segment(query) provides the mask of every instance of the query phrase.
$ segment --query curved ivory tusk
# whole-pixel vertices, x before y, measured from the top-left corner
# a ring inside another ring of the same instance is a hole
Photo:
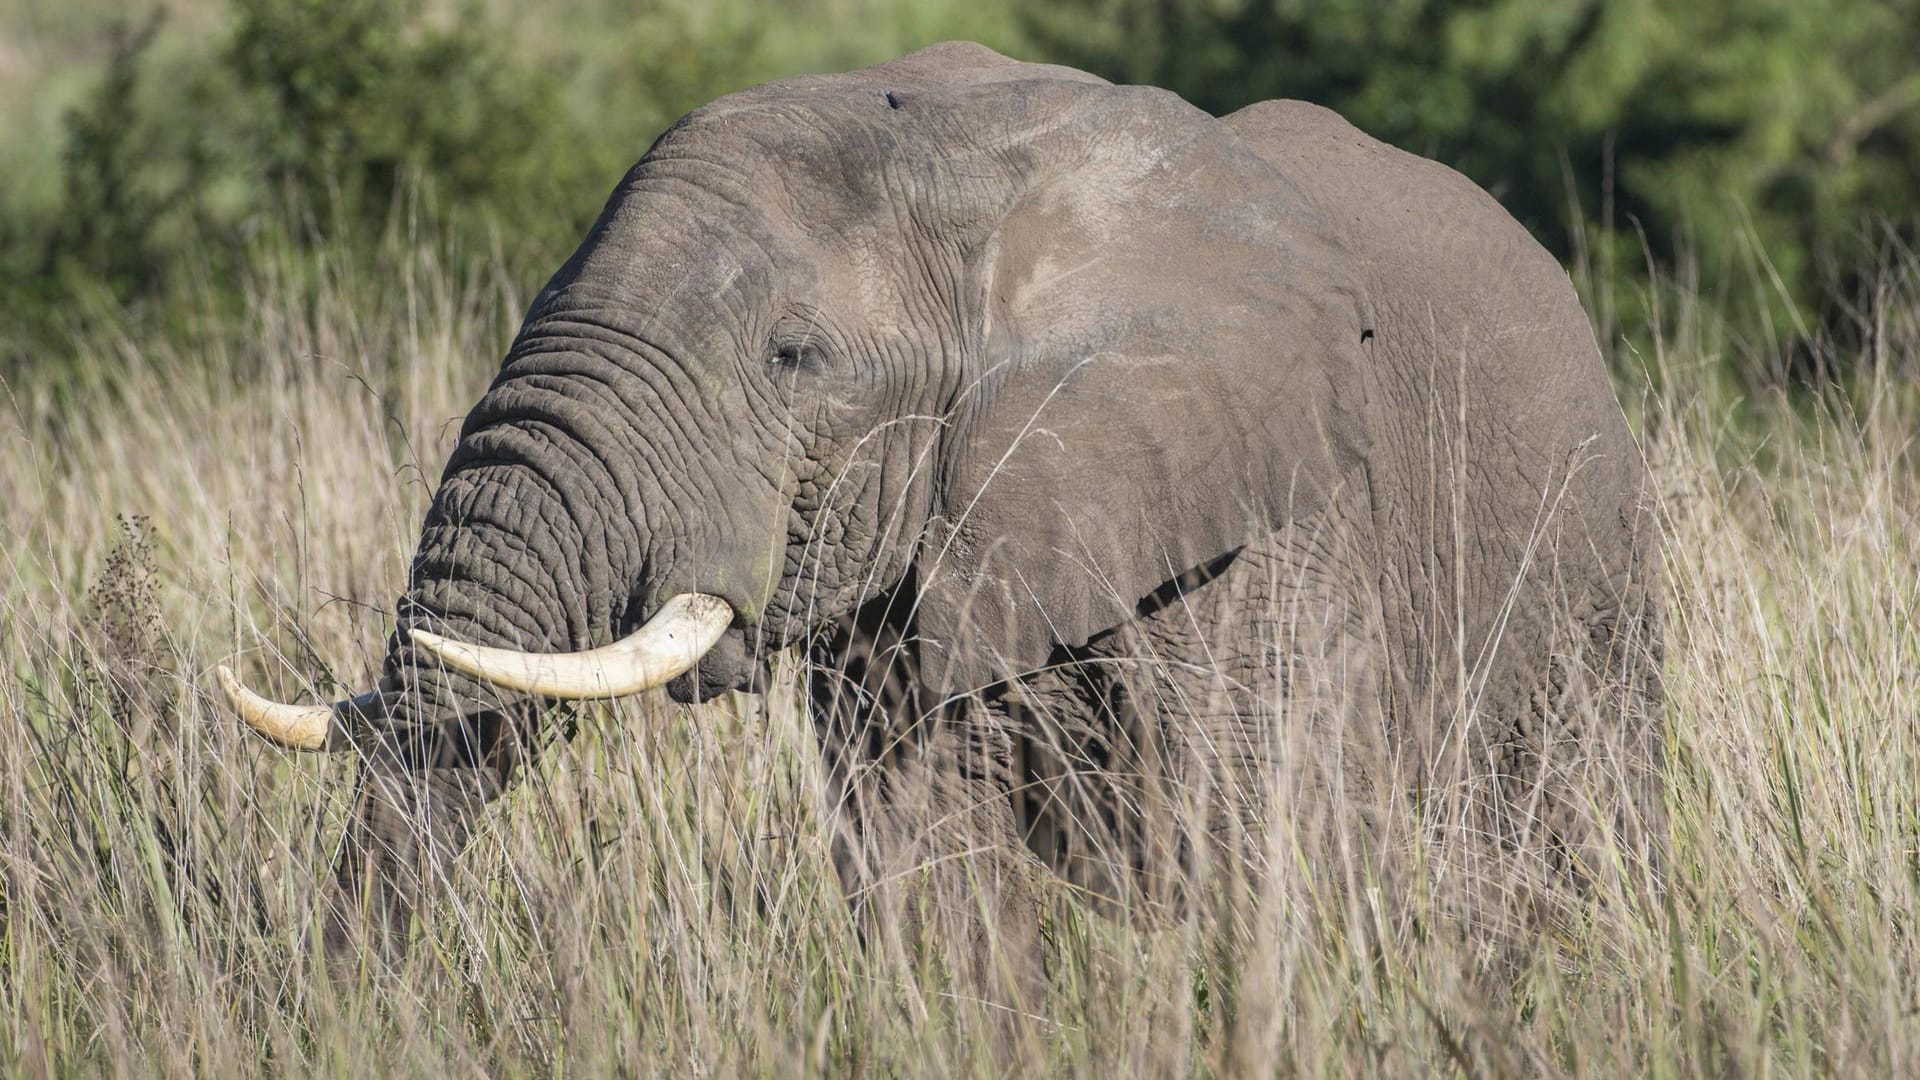
[[[231,707],[252,728],[270,740],[290,748],[315,751],[327,748],[335,735],[346,735],[344,721],[364,718],[385,712],[381,695],[372,691],[332,705],[298,706],[271,701],[247,689],[226,666],[218,666],[215,673]]]
[[[465,644],[416,628],[410,632],[416,644],[451,668],[496,686],[557,699],[608,698],[638,693],[661,685],[689,669],[718,641],[733,619],[733,610],[725,600],[711,594],[685,593],[671,597],[647,623],[623,639],[605,647],[579,653],[543,654]]]

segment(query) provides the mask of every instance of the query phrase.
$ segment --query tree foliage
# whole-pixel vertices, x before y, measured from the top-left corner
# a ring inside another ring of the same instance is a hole
[[[562,104],[563,84],[551,71],[514,66],[506,42],[468,9],[446,27],[422,23],[421,0],[233,0],[234,30],[220,60],[235,81],[246,109],[239,130],[247,164],[311,202],[358,216],[384,215],[410,177],[431,177],[438,196],[452,206],[480,205],[507,211],[567,188],[577,167],[570,155],[550,153],[571,119]]]

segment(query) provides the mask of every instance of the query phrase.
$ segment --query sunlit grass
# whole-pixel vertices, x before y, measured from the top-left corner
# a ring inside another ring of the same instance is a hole
[[[828,858],[819,759],[792,690],[686,711],[654,699],[593,712],[488,819],[404,971],[325,972],[311,933],[352,780],[350,761],[281,753],[241,730],[208,691],[210,666],[235,662],[263,693],[306,701],[370,682],[428,493],[464,410],[485,384],[524,301],[485,269],[468,273],[423,250],[397,259],[378,283],[262,260],[243,324],[205,326],[191,344],[89,331],[75,371],[0,388],[0,1056],[32,1072],[441,1071],[976,1074],[1009,1064],[986,1046],[993,1018],[930,970],[862,948]],[[1109,920],[1058,897],[1049,905],[1049,995],[1016,1060],[1061,1072],[1534,1073],[1911,1073],[1920,1068],[1920,628],[1919,394],[1902,380],[1920,361],[1920,295],[1888,295],[1881,331],[1844,393],[1735,399],[1686,333],[1623,363],[1622,395],[1645,438],[1667,531],[1670,883],[1663,904],[1606,904],[1542,939],[1519,977],[1491,981],[1473,942],[1396,930],[1416,922],[1368,904],[1263,904],[1238,942],[1207,905],[1157,930]]]

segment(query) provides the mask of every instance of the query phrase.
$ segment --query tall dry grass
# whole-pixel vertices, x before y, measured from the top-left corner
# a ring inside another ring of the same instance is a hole
[[[236,660],[256,687],[286,699],[326,697],[370,681],[432,479],[522,308],[498,277],[421,247],[376,274],[263,258],[242,324],[206,323],[178,344],[89,329],[72,371],[0,390],[0,1057],[20,1072],[350,1072],[975,1074],[1009,1065],[985,1046],[998,1018],[928,970],[861,948],[827,856],[817,753],[790,691],[686,712],[652,699],[599,712],[491,815],[405,968],[327,974],[314,945],[315,905],[345,816],[351,763],[279,752],[241,730],[209,692],[205,672]],[[1604,904],[1540,939],[1518,979],[1488,981],[1474,943],[1429,934],[1380,895],[1326,910],[1270,904],[1235,935],[1203,906],[1158,930],[1111,922],[1057,897],[1049,927],[1049,993],[1013,1063],[1071,1073],[1906,1074],[1920,1073],[1920,648],[1918,394],[1899,380],[1920,362],[1920,296],[1910,268],[1880,299],[1874,343],[1845,392],[1735,399],[1687,307],[1621,387],[1656,474],[1668,533],[1671,885],[1660,904]]]

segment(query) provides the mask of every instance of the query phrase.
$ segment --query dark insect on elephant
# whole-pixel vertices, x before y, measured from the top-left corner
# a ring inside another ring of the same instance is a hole
[[[462,848],[477,814],[550,742],[558,702],[667,688],[681,702],[761,685],[769,655],[799,647],[836,805],[836,850],[846,887],[876,926],[947,943],[990,937],[1004,953],[1035,952],[1031,897],[1047,869],[1133,911],[1180,904],[1200,862],[1253,880],[1323,821],[1386,848],[1406,808],[1550,879],[1591,882],[1628,851],[1657,867],[1661,838],[1657,536],[1646,504],[1648,478],[1567,275],[1489,196],[1448,169],[1381,144],[1314,105],[1269,101],[1217,119],[1168,94],[951,43],[860,72],[775,82],[720,99],[679,121],[621,181],[583,244],[537,296],[492,386],[467,416],[424,525],[377,690],[331,707],[271,704],[220,673],[235,710],[278,741],[360,755],[358,808],[340,859],[336,945],[356,926],[403,927],[437,864]]]

